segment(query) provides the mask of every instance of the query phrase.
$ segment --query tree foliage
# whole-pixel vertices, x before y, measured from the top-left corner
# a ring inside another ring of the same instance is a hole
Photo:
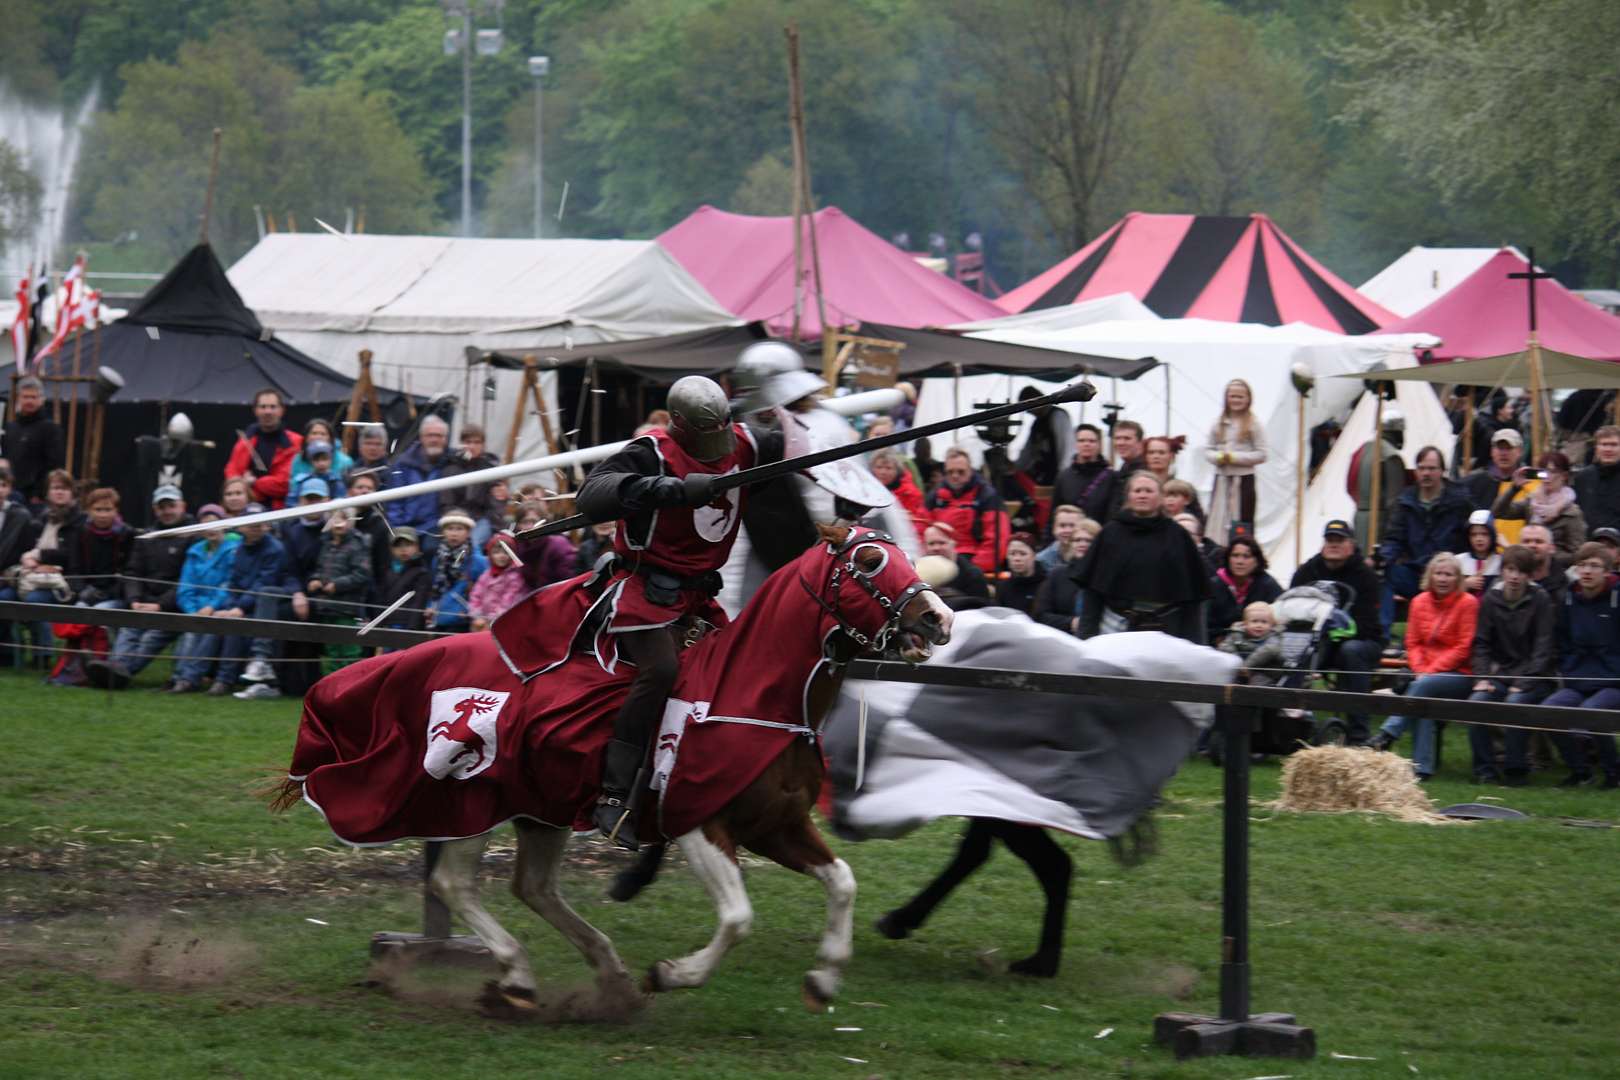
[[[1335,51],[1353,72],[1352,97],[1340,116],[1348,122],[1368,121],[1413,170],[1431,180],[1447,198],[1456,199],[1494,187],[1520,186],[1538,196],[1578,246],[1611,252],[1620,238],[1620,68],[1615,61],[1615,43],[1620,40],[1620,5],[1589,0],[1482,0],[1478,3],[1439,8],[1411,6],[1387,16],[1362,20],[1358,36]]]
[[[22,153],[9,142],[0,139],[0,254],[4,254],[11,243],[26,236],[38,220],[39,206],[42,193],[40,180],[29,167]]]

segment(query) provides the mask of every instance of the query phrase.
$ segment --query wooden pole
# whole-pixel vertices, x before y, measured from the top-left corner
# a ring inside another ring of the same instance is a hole
[[[68,413],[69,417],[66,440],[66,468],[68,472],[73,473],[76,457],[78,408],[77,397],[81,364],[83,327],[75,328],[72,368],[72,380],[69,386]]]
[[[1296,464],[1296,495],[1295,562],[1296,567],[1302,563],[1302,536],[1306,486],[1307,437],[1305,425],[1307,393],[1301,392],[1298,396],[1298,450]]]
[[[806,187],[803,181],[804,165],[801,146],[797,134],[802,113],[801,89],[798,74],[798,31],[795,19],[785,29],[788,46],[790,105],[790,137],[793,159],[793,183],[792,216],[794,248],[794,284],[791,340],[797,345],[801,340],[801,324],[803,309],[803,269],[802,216],[805,210],[803,198]]]
[[[532,355],[524,358],[523,384],[518,395],[507,440],[504,463],[509,464],[514,460],[519,434],[528,402],[530,381],[533,375],[536,361]]]
[[[1543,418],[1546,397],[1540,348],[1537,331],[1532,329],[1529,340],[1532,392],[1534,396],[1532,404],[1532,464],[1538,467],[1542,455],[1545,451],[1546,425]]]
[[[360,411],[365,385],[369,383],[371,350],[360,350],[359,355],[359,372],[351,390],[351,396],[346,408],[345,420],[360,421]],[[353,459],[358,429],[351,427],[344,427],[343,450]]]
[[[1475,408],[1473,387],[1458,387],[1464,391],[1465,413],[1465,420],[1463,437],[1464,445],[1460,475],[1466,476],[1473,470],[1474,454],[1474,436]]]
[[[208,243],[208,234],[215,192],[221,145],[222,129],[217,127],[213,131],[213,148],[205,204],[198,241],[199,245]]]
[[[1377,549],[1380,512],[1382,468],[1382,438],[1383,394],[1382,384],[1375,382],[1375,426],[1372,443],[1374,454],[1370,492],[1370,512],[1368,534],[1368,549],[1365,554],[1369,555]]]
[[[89,430],[87,432],[89,447],[86,454],[85,469],[92,479],[99,480],[99,466],[103,443],[105,412],[105,403],[95,399],[93,389],[91,398],[94,402],[87,420]],[[99,319],[92,334],[92,355],[91,368],[99,379],[99,361],[100,335],[101,325]],[[93,380],[91,387],[97,385]]]

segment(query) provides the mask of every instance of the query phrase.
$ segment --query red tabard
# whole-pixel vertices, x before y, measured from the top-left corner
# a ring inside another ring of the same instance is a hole
[[[629,536],[627,521],[620,520],[615,535],[615,549],[628,563],[640,560],[689,577],[717,570],[725,564],[735,541],[746,496],[746,488],[734,488],[723,493],[709,506],[663,508],[654,512],[650,538]],[[757,450],[745,425],[734,425],[738,436],[734,452],[712,462],[700,462],[688,455],[663,428],[642,437],[650,440],[663,465],[663,475],[682,479],[694,473],[722,475],[753,467],[757,459]]]

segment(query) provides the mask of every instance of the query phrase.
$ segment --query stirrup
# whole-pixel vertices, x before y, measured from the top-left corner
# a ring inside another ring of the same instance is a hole
[[[636,812],[627,799],[621,799],[603,795],[598,802],[591,818],[605,838],[616,845],[630,851],[638,851],[641,845],[636,837]]]

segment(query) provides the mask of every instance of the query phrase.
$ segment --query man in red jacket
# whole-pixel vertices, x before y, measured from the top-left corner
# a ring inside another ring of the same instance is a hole
[[[958,553],[971,557],[974,563],[987,573],[997,570],[1011,532],[1005,508],[999,496],[989,482],[974,470],[966,451],[953,447],[945,456],[944,483],[928,494],[925,505],[932,521],[948,523],[954,529]]]
[[[280,391],[267,387],[256,392],[253,401],[256,422],[248,426],[235,444],[225,471],[225,478],[242,477],[251,482],[254,500],[276,509],[282,508],[289,490],[291,468],[302,447],[302,436],[283,427],[282,420],[285,410]]]

